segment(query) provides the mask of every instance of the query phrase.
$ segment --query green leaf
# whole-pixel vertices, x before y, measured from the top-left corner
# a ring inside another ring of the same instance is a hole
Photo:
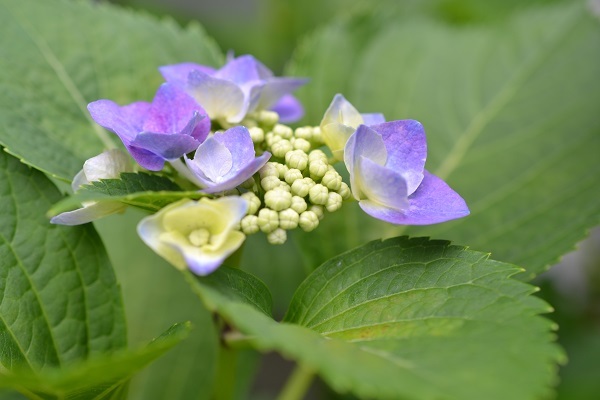
[[[215,46],[196,24],[183,31],[171,21],[159,21],[153,18],[124,11],[107,5],[63,0],[0,0],[0,100],[0,143],[12,154],[38,169],[68,181],[80,170],[84,161],[118,142],[115,135],[104,130],[92,121],[86,108],[89,102],[103,98],[108,98],[122,104],[140,100],[149,101],[162,81],[157,69],[160,65],[189,61],[212,65],[219,64],[221,57]],[[70,21],[61,25],[57,21]]]
[[[62,369],[48,369],[36,374],[30,371],[5,374],[0,381],[0,386],[19,388],[25,388],[39,395],[73,399],[96,399],[113,398],[108,395],[121,391],[120,390],[133,373],[150,363],[188,336],[190,329],[190,323],[174,325],[159,337],[143,348],[132,350],[122,350],[113,354],[101,356],[70,365]],[[114,398],[126,398],[117,396]]]
[[[191,281],[199,296],[242,333],[248,343],[263,351],[276,351],[316,372],[338,392],[351,392],[361,397],[400,399],[521,399],[540,398],[548,394],[556,372],[555,363],[563,359],[561,350],[552,343],[552,323],[537,315],[550,310],[546,303],[530,295],[536,288],[511,278],[520,268],[490,260],[487,255],[441,241],[401,237],[384,241],[375,241],[334,258],[317,269],[297,290],[284,322],[277,323],[246,302],[236,301],[197,280]]]
[[[339,222],[361,226],[361,234],[347,240],[343,235],[334,236],[328,231],[314,231],[313,241],[335,240],[337,249],[346,249],[364,242],[365,238],[397,235],[401,232],[447,238],[492,252],[495,258],[506,260],[525,267],[530,277],[540,272],[574,247],[600,219],[600,170],[596,164],[600,151],[600,114],[596,111],[600,100],[600,29],[598,19],[579,3],[546,8],[536,8],[519,12],[511,19],[486,26],[453,27],[422,18],[382,22],[386,18],[368,15],[336,22],[307,40],[297,52],[292,74],[311,77],[311,83],[300,93],[311,123],[317,124],[335,93],[341,92],[362,112],[383,112],[388,120],[412,118],[422,122],[427,133],[429,153],[426,168],[445,179],[467,201],[472,213],[469,217],[442,225],[407,229],[370,221],[356,208],[357,220],[349,217]],[[326,253],[319,258],[326,259],[336,253]]]
[[[110,202],[119,201],[136,207],[155,212],[171,203],[185,198],[198,199],[205,195],[196,191],[184,191],[177,185],[166,177],[144,173],[121,173],[121,179],[103,179],[81,187],[78,191],[71,196],[62,200],[51,208],[47,214],[51,217],[63,212],[79,208],[82,203],[89,202]]]

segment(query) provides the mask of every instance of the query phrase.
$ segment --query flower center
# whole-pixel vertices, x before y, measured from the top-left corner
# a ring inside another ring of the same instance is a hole
[[[210,231],[204,228],[199,229],[194,230],[188,235],[188,239],[193,246],[200,247],[205,245],[209,243],[210,239]]]

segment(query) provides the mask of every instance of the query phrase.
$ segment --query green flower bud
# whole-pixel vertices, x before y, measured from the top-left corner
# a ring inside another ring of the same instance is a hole
[[[295,168],[302,171],[307,167],[308,163],[308,155],[301,150],[294,150],[285,154],[285,162],[289,168]]]
[[[241,229],[244,234],[249,235],[256,233],[260,230],[258,222],[258,217],[255,215],[246,215],[241,221]]]
[[[265,192],[264,199],[266,206],[276,211],[280,211],[290,207],[292,199],[292,194],[280,188],[276,188]]]
[[[310,142],[304,139],[300,138],[296,138],[293,143],[293,145],[294,149],[303,151],[304,152],[308,153],[310,150],[311,146]]]
[[[261,179],[261,185],[264,190],[267,191],[271,190],[279,186],[280,186],[281,182],[278,177],[279,176],[266,176],[265,178]]]
[[[285,164],[277,163],[275,163],[275,165],[277,169],[279,178],[284,180],[285,174],[289,169]]]
[[[342,196],[343,200],[349,200],[352,196],[351,190],[350,189],[348,185],[344,182],[342,182],[340,188],[337,192]]]
[[[279,212],[279,224],[280,228],[287,230],[294,229],[298,226],[299,217],[299,213],[291,208],[286,209]]]
[[[259,211],[257,221],[259,227],[262,232],[267,233],[272,232],[279,227],[278,213],[276,211],[266,208],[264,208]]]
[[[266,111],[260,111],[258,115],[258,121],[262,124],[266,126],[272,127],[273,126],[279,121],[279,114],[273,111],[268,111],[264,110]]]
[[[291,186],[285,182],[281,181],[280,182],[278,187],[277,185],[277,189],[279,190],[283,190],[289,193],[291,193]]]
[[[241,197],[246,199],[248,202],[248,207],[247,214],[250,215],[256,214],[261,205],[261,202],[259,198],[255,193],[251,192],[246,192],[241,195]]]
[[[285,181],[290,185],[292,185],[296,180],[304,178],[302,172],[299,170],[294,168],[290,168],[292,169],[289,169],[285,172],[284,177]]]
[[[271,152],[274,156],[282,158],[289,152],[293,150],[293,147],[290,141],[286,139],[281,139],[281,140],[274,142],[271,146]]]
[[[328,197],[328,192],[329,192],[327,188],[321,184],[316,184],[309,189],[309,199],[311,203],[318,205],[326,205]]]
[[[309,164],[309,170],[311,178],[315,180],[316,181],[321,180],[327,171],[328,169],[328,165],[325,161],[319,160],[314,160],[316,161],[311,161]]]
[[[254,178],[255,177],[250,177],[250,178],[243,182],[240,186],[241,187],[250,190],[255,190],[256,188],[256,182]]]
[[[268,176],[272,176],[279,177],[279,173],[275,163],[271,162],[267,162],[259,171],[260,178],[263,179]]]
[[[321,183],[331,190],[336,191],[340,190],[342,182],[342,178],[336,170],[332,168],[332,169],[326,172],[322,179]]]
[[[257,122],[253,119],[249,118],[245,118],[239,123],[242,125],[248,128],[252,128],[257,127]]]
[[[312,150],[308,155],[308,158],[309,162],[315,161],[317,160],[321,160],[326,162],[328,159],[326,153],[319,149],[314,149],[316,150]]]
[[[308,205],[303,197],[296,196],[292,196],[292,203],[290,207],[291,209],[295,211],[299,214],[307,210]]]
[[[308,210],[314,212],[317,216],[319,220],[322,220],[324,217],[324,207],[320,205],[311,205]]]
[[[289,127],[285,125],[279,124],[278,124],[274,126],[273,131],[274,134],[281,137],[285,139],[291,139],[293,135],[293,130]]]
[[[312,138],[312,127],[308,126],[304,126],[306,127],[299,127],[295,130],[294,134],[296,138],[299,138],[307,140],[311,140]]]
[[[267,132],[265,135],[265,143],[270,147],[272,146],[279,141],[283,140],[284,139],[279,136],[274,135],[272,132]]]
[[[328,195],[328,199],[326,204],[325,205],[325,209],[326,207],[327,211],[332,212],[336,211],[341,208],[343,201],[343,199],[341,195],[335,192],[330,192]]]
[[[301,213],[299,219],[299,225],[302,230],[309,232],[315,229],[319,224],[319,219],[317,215],[312,211],[306,211]]]
[[[304,197],[308,195],[310,190],[316,183],[310,178],[302,178],[304,179],[299,179],[293,182],[291,189],[292,194],[296,195],[300,197]]]
[[[312,132],[312,141],[317,144],[320,145],[324,144],[324,143],[320,127],[316,126],[318,127],[313,127]]]
[[[264,130],[258,127],[250,127],[248,130],[250,134],[251,140],[252,138],[253,143],[260,143],[264,141],[265,139],[265,135]]]
[[[277,245],[283,244],[285,243],[287,239],[287,235],[286,231],[280,228],[279,228],[268,234],[267,235],[267,239],[270,244]]]

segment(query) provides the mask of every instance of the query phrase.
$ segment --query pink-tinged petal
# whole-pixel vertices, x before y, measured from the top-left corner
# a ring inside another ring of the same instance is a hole
[[[270,109],[275,112],[279,115],[279,121],[282,123],[292,123],[297,121],[301,119],[304,115],[304,109],[300,101],[290,94],[286,94],[279,99]]]
[[[212,138],[225,146],[230,151],[233,158],[233,170],[239,169],[239,167],[248,163],[255,157],[254,145],[249,132],[246,127],[240,126],[231,128],[224,132],[217,132]]]
[[[423,178],[423,174],[427,151],[426,137],[423,127],[418,121],[412,120],[398,120],[372,126],[373,129],[382,136],[388,154],[386,163],[386,167],[399,172],[404,176],[408,184],[408,193],[411,194],[417,189]]]
[[[408,207],[407,190],[407,184],[403,176],[397,172],[380,165],[369,159],[364,157],[360,157],[358,167],[355,171],[353,185],[357,187],[361,197],[357,200],[367,199],[388,208],[400,210]]]
[[[200,71],[207,74],[212,75],[216,70],[211,67],[187,62],[189,63],[183,63],[163,66],[159,67],[159,71],[165,80],[170,83],[173,83],[183,88],[186,86],[189,74],[193,71]]]
[[[258,81],[262,80],[259,70],[258,64],[260,64],[253,56],[245,55],[233,59],[213,74],[217,78],[224,79],[240,85],[250,81]],[[261,65],[264,71],[265,67]]]
[[[132,141],[140,130],[143,120],[146,116],[150,106],[150,103],[138,102],[122,107],[110,100],[99,100],[88,104],[87,107],[94,121],[103,127],[117,134],[126,146]]]
[[[209,186],[203,189],[202,192],[207,193],[216,193],[232,189],[240,185],[251,177],[267,163],[271,156],[270,152],[265,152],[260,156],[255,158],[249,163],[238,170],[232,171],[224,177],[226,179],[221,182],[216,184],[209,184]]]
[[[215,78],[199,71],[192,71],[189,77],[187,89],[189,94],[205,109],[211,119],[220,118],[225,118],[228,122],[235,123],[240,122],[245,115],[249,104],[249,99],[245,96],[243,91],[233,82],[222,79]]]
[[[370,215],[374,217],[394,224],[405,225],[426,225],[439,223],[467,216],[470,212],[464,200],[442,180],[429,172],[425,171],[425,175],[423,180],[417,191],[409,197],[409,205],[408,209],[401,211],[394,210],[382,207],[374,203],[367,201],[362,201],[359,203],[362,209]]]
[[[203,108],[197,104],[195,100],[186,93],[180,88],[172,84],[166,83],[160,86],[154,98],[143,125],[142,131],[160,133],[179,133],[188,134],[201,141],[205,139],[210,129],[210,123]],[[190,119],[195,119],[195,124],[190,124]]]
[[[159,156],[154,153],[144,149],[133,146],[127,146],[127,149],[136,162],[144,168],[153,171],[161,171],[164,165],[165,159]]]
[[[268,109],[275,105],[279,99],[281,99],[284,95],[289,94],[308,82],[308,79],[302,78],[273,77],[267,80],[260,94],[260,98],[256,108],[261,109]]]
[[[385,122],[385,118],[383,114],[379,113],[362,113],[364,114],[360,114],[363,119],[363,124],[369,126],[379,124],[381,124]]]
[[[189,135],[177,134],[171,134],[147,132],[141,132],[130,145],[150,152],[158,156],[163,160],[174,160],[197,148],[199,142]]]

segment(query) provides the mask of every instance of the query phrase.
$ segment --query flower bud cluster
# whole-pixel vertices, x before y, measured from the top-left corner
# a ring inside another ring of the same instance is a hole
[[[268,241],[273,244],[283,244],[287,238],[287,231],[299,228],[308,232],[314,230],[327,212],[337,211],[342,205],[343,201],[352,197],[349,188],[340,175],[329,163],[326,153],[317,148],[323,144],[319,127],[300,127],[295,129],[277,122],[276,115],[263,111],[247,118],[244,122],[250,124],[249,131],[257,153],[268,151],[272,154],[271,160],[260,169],[255,179],[256,187],[249,183],[244,186],[248,191],[242,194],[249,204],[247,215],[242,220],[240,226],[243,233],[247,235],[261,231],[266,234]]]

